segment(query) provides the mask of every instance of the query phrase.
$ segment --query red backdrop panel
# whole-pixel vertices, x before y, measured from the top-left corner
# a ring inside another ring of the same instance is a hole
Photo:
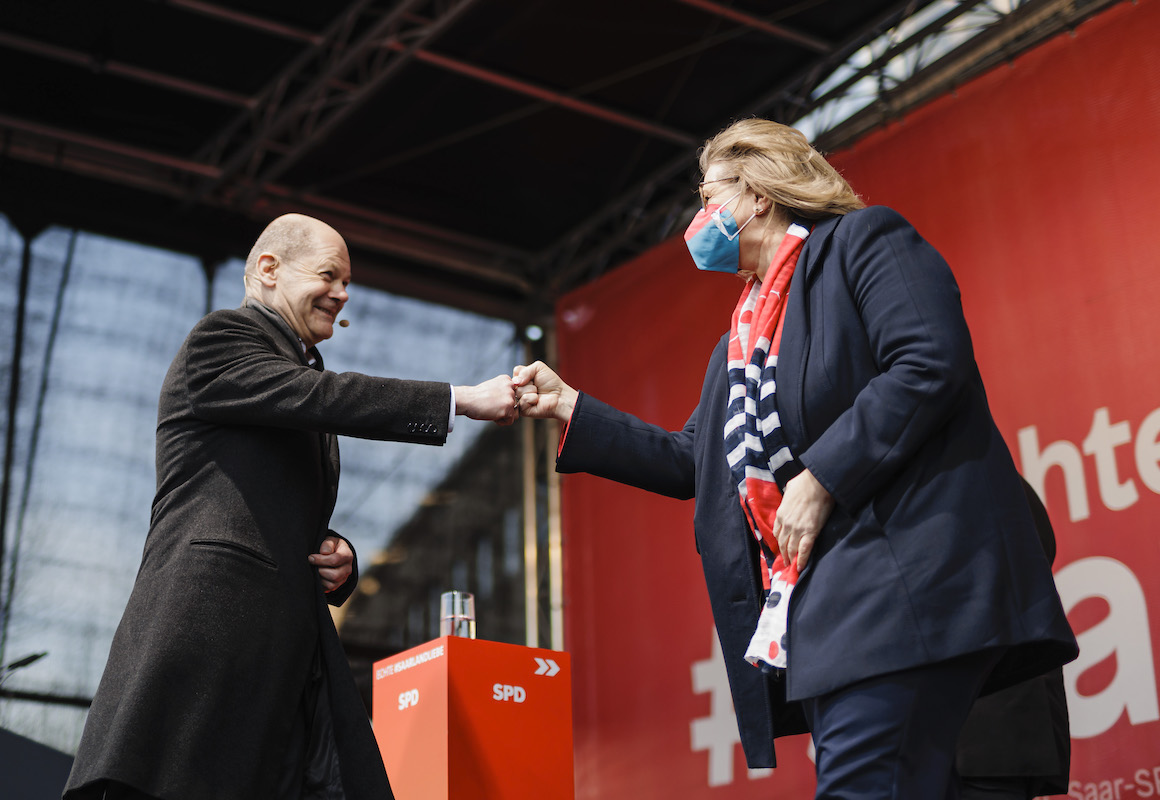
[[[995,417],[1023,473],[1041,490],[1057,532],[1056,580],[1081,644],[1081,658],[1066,671],[1073,739],[1072,797],[1160,797],[1160,721],[1155,650],[1160,637],[1160,465],[1160,224],[1154,219],[1160,188],[1160,0],[1122,4],[919,110],[831,159],[868,202],[896,207],[946,256],[956,274]],[[774,773],[747,775],[739,749],[691,529],[692,503],[668,500],[587,476],[564,476],[567,647],[573,653],[577,798],[809,797],[813,785],[806,737],[783,740]],[[681,426],[696,402],[707,357],[727,323],[741,283],[726,276],[696,272],[679,237],[565,298],[558,307],[561,375],[577,387],[671,430]]]

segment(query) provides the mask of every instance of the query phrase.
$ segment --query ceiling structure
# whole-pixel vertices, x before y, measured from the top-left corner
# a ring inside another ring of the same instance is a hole
[[[275,0],[13,0],[0,6],[0,210],[28,235],[46,224],[62,224],[195,254],[209,264],[245,254],[263,224],[279,213],[299,210],[333,223],[351,245],[355,282],[515,321],[545,320],[555,298],[681,230],[695,205],[696,151],[703,141],[734,119],[757,114],[792,124],[812,114],[818,146],[831,151],[1110,4],[1110,0],[804,0],[773,3],[750,0],[354,0],[294,4]]]

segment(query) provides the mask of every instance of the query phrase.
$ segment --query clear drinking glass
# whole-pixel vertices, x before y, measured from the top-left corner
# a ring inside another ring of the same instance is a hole
[[[473,594],[454,590],[442,593],[440,603],[440,636],[457,636],[474,639],[476,635],[476,628],[474,602]]]

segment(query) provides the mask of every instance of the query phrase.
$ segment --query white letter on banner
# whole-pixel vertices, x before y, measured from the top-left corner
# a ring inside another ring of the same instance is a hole
[[[1108,408],[1104,407],[1094,411],[1092,424],[1089,434],[1083,443],[1083,453],[1094,456],[1096,467],[1097,483],[1099,488],[1101,499],[1107,508],[1114,511],[1125,509],[1136,503],[1139,497],[1135,484],[1130,478],[1121,482],[1118,477],[1115,452],[1115,447],[1131,442],[1131,435],[1129,423],[1125,421],[1111,424]]]
[[[1155,493],[1160,494],[1160,427],[1160,409],[1155,409],[1143,420],[1138,429],[1135,444],[1135,459],[1138,473],[1142,481],[1148,489]]]
[[[1131,569],[1121,562],[1107,557],[1092,557],[1073,562],[1059,570],[1055,577],[1057,586],[1065,611],[1069,612],[1082,600],[1092,597],[1102,597],[1111,608],[1107,617],[1077,637],[1080,647],[1079,658],[1064,667],[1071,734],[1074,738],[1090,738],[1103,733],[1113,726],[1125,710],[1131,724],[1138,725],[1160,719],[1160,713],[1146,600],[1141,586]],[[1085,671],[1114,654],[1116,661],[1116,673],[1111,683],[1096,695],[1082,696],[1077,689],[1077,681]]]

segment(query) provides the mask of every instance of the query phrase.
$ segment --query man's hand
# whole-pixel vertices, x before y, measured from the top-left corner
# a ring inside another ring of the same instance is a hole
[[[519,416],[516,406],[515,386],[511,377],[500,375],[483,383],[473,386],[454,386],[456,408],[454,413],[478,420],[490,420],[502,425],[512,424]]]
[[[836,501],[807,468],[789,481],[773,524],[773,533],[776,538],[783,561],[788,565],[795,561],[799,572],[807,564],[817,537],[832,511]]]
[[[565,423],[570,420],[579,392],[563,382],[556,373],[541,361],[537,361],[530,365],[514,367],[512,379],[516,387],[520,415],[535,418],[554,418]]]
[[[348,543],[342,538],[335,536],[327,536],[319,547],[319,553],[309,556],[309,562],[317,568],[325,591],[330,592],[342,586],[351,575],[354,555]]]

